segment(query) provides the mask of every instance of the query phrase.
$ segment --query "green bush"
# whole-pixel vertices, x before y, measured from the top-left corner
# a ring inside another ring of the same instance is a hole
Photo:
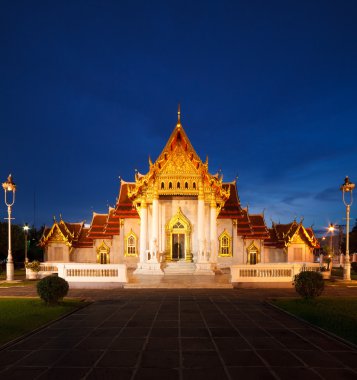
[[[302,297],[306,299],[311,299],[320,296],[324,289],[324,282],[321,273],[313,271],[303,271],[294,277],[294,281],[295,289],[298,294]]]
[[[44,278],[38,282],[37,287],[37,291],[40,298],[48,304],[52,305],[56,304],[66,296],[68,292],[69,288],[68,282],[62,278],[57,276],[52,275]]]
[[[25,266],[28,269],[32,270],[34,272],[39,272],[41,268],[40,269],[40,265],[41,265],[39,261],[35,260],[34,261],[26,263]]]
[[[356,272],[357,274],[357,262],[352,262],[351,265],[351,267],[355,274]]]

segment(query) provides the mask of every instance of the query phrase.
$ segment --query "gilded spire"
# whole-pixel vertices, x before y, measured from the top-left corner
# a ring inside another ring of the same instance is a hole
[[[180,106],[180,102],[178,105],[178,110],[177,114],[178,114],[177,126],[181,126],[180,115],[181,117]]]

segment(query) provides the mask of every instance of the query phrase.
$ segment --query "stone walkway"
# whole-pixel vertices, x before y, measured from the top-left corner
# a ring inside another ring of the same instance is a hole
[[[357,349],[322,333],[266,304],[263,299],[270,297],[295,295],[292,289],[143,289],[117,289],[113,290],[71,290],[70,295],[95,300],[95,302],[38,332],[0,351],[0,378],[5,379],[136,379],[203,380],[218,379],[351,379],[357,379]],[[0,295],[14,293],[21,288],[0,290]],[[356,289],[349,289],[346,295],[356,295]],[[338,294],[338,289],[328,289],[328,292]]]

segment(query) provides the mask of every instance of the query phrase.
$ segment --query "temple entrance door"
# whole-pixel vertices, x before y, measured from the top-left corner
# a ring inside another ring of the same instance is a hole
[[[108,255],[109,256],[107,252],[105,252],[101,251],[100,254],[100,263],[103,264],[108,264],[109,259]]]
[[[185,234],[172,233],[172,259],[175,260],[185,259]]]
[[[166,254],[166,261],[176,261],[183,260],[188,262],[192,262],[191,241],[191,226],[190,222],[182,212],[179,207],[177,213],[170,219],[166,225],[166,238],[167,236],[166,245],[167,249]]]
[[[103,241],[97,249],[97,263],[104,264],[109,264],[110,262],[110,249],[108,245]]]

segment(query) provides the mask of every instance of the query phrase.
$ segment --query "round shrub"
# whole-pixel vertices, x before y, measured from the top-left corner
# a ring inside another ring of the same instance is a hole
[[[308,299],[314,298],[320,296],[324,289],[324,283],[322,275],[318,272],[312,271],[303,271],[295,276],[294,283],[296,292],[303,298]]]
[[[68,282],[62,278],[57,276],[52,275],[44,278],[39,281],[37,285],[37,291],[40,298],[48,304],[58,304],[59,300],[61,300],[67,295],[69,288]]]

